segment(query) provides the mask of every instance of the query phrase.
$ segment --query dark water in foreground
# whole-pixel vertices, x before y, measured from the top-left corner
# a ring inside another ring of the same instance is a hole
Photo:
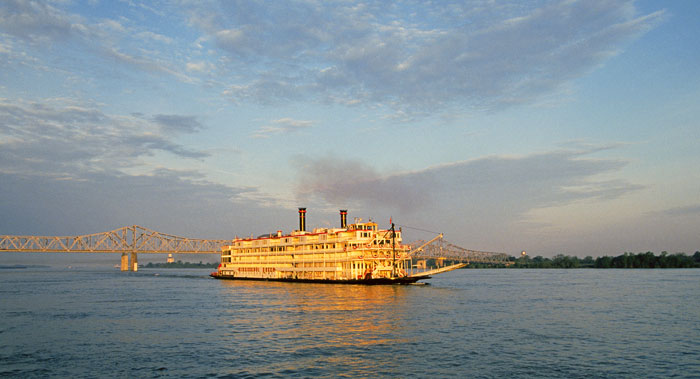
[[[371,286],[217,281],[206,277],[208,270],[142,270],[137,273],[123,273],[110,268],[64,268],[31,266],[0,269],[0,376],[35,377],[227,377],[675,377],[700,377],[700,270],[459,270],[430,279],[431,286]]]

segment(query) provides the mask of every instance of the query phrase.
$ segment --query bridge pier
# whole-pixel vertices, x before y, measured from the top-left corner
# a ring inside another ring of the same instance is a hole
[[[129,258],[127,253],[122,253],[121,258],[121,271],[128,271],[129,269]]]
[[[138,271],[138,267],[137,254],[136,252],[131,252],[131,260],[130,271],[134,271],[134,272]]]
[[[134,272],[138,271],[138,266],[137,253],[133,252],[129,253],[123,252],[121,258],[121,271],[134,271]]]

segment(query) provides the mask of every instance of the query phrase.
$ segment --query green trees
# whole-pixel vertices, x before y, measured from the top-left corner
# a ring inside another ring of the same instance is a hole
[[[594,267],[597,268],[608,268],[612,267],[612,258],[608,256],[603,256],[605,257],[599,257],[595,260]]]
[[[580,259],[575,256],[568,256],[561,254],[556,255],[552,258],[546,258],[539,256],[532,258],[525,256],[512,260],[513,264],[508,267],[515,268],[700,268],[700,250],[690,257],[684,253],[669,254],[664,251],[658,256],[651,252],[646,252],[637,254],[626,252],[621,255],[612,257],[608,256],[599,257],[594,259],[590,256]]]
[[[669,254],[664,250],[658,257],[652,252],[641,253],[635,254],[626,252],[622,255],[615,257],[610,257],[606,256],[597,258],[594,265],[597,268],[691,268],[700,267],[700,255],[697,251],[693,256],[689,256],[684,253]]]
[[[574,256],[567,256],[559,254],[553,258],[552,262],[554,267],[561,268],[579,268],[580,264],[578,257]]]
[[[583,267],[580,259],[575,256],[567,256],[562,254],[558,254],[552,258],[545,258],[541,256],[535,256],[533,259],[526,255],[515,260],[514,264],[509,267],[516,268],[576,268]],[[588,256],[591,267],[593,263],[593,258]]]

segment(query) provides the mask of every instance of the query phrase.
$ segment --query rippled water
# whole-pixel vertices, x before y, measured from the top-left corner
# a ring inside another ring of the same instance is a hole
[[[142,270],[134,274],[101,267],[74,269],[34,266],[0,269],[0,375],[23,377],[162,377],[261,377],[608,377],[700,377],[700,270],[459,270],[435,277],[429,286],[376,286],[220,281],[207,278],[207,270]]]

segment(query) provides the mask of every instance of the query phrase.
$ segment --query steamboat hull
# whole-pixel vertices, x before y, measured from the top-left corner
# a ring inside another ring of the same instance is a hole
[[[216,279],[223,280],[235,280],[258,281],[288,282],[305,283],[345,284],[378,285],[406,285],[413,284],[422,279],[430,279],[430,276],[413,277],[391,278],[354,279],[345,280],[323,279],[282,278],[268,278],[232,276],[219,275],[216,271],[210,274],[210,276]]]

